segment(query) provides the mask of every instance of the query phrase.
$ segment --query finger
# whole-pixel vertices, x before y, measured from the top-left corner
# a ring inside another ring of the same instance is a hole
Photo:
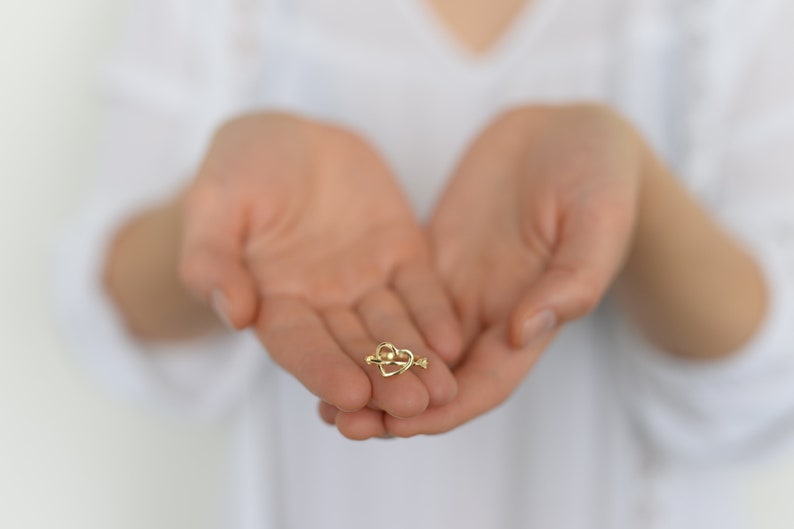
[[[386,289],[376,289],[362,298],[357,307],[357,311],[364,322],[370,335],[380,342],[387,341],[394,343],[396,347],[412,351],[416,357],[424,356],[428,358],[428,369],[413,368],[399,377],[411,374],[417,377],[424,385],[429,395],[431,406],[440,406],[449,402],[456,396],[457,386],[454,377],[442,358],[427,346],[411,320],[402,303],[395,293]]]
[[[456,363],[462,354],[463,342],[462,330],[449,297],[445,290],[439,277],[429,266],[419,263],[401,267],[394,276],[393,285],[409,312],[419,331],[427,343],[448,365]]]
[[[334,406],[330,404],[323,401],[318,401],[318,413],[323,421],[327,424],[331,425],[335,425],[336,415],[341,412]]]
[[[368,439],[374,437],[379,437],[384,438],[388,437],[385,430],[382,411],[365,408],[356,412],[341,412],[336,407],[319,400],[318,407],[318,413],[324,422],[332,426],[336,426],[341,433],[350,439],[359,440]],[[344,417],[337,419],[343,413]]]
[[[252,324],[256,316],[258,301],[258,294],[254,279],[243,263],[243,243],[245,236],[244,212],[242,207],[232,207],[228,203],[220,204],[218,196],[193,190],[187,197],[183,205],[183,237],[179,269],[180,278],[187,288],[199,298],[212,305],[222,320],[231,327],[241,329]]]
[[[470,421],[502,404],[521,383],[552,338],[552,333],[538,340],[533,347],[517,352],[506,342],[505,325],[496,328],[492,328],[485,332],[464,358],[463,362],[455,372],[458,383],[458,394],[454,401],[442,407],[430,408],[422,414],[416,417],[401,419],[385,416],[385,427],[390,434],[402,437],[408,437],[421,434],[438,434],[447,432]]]
[[[335,423],[339,432],[346,437],[353,440],[364,440],[376,437],[383,437],[386,433],[384,422],[385,413],[379,410],[374,410],[369,408],[365,408],[355,412],[339,412],[335,418]]]
[[[372,391],[372,401],[376,407],[394,416],[407,417],[417,415],[426,409],[430,399],[424,384],[411,371],[389,378],[384,378],[376,366],[366,365],[365,357],[375,352],[377,344],[370,336],[356,313],[347,308],[336,307],[327,309],[322,313],[329,330],[353,363],[357,364],[368,375]]]
[[[547,331],[560,323],[564,323],[586,315],[597,306],[623,262],[626,245],[633,222],[615,213],[616,208],[601,207],[598,211],[581,212],[565,224],[560,242],[548,266],[526,291],[513,309],[510,319],[510,342],[517,348],[524,347],[533,341],[538,334]]]
[[[367,376],[362,369],[343,352],[317,313],[301,300],[293,297],[281,296],[265,298],[257,323],[257,333],[274,361],[294,376],[308,389],[322,400],[342,410],[353,411],[361,409],[369,403],[372,395],[372,387]]]

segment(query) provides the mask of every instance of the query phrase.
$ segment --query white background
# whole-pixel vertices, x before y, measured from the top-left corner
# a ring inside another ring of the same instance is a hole
[[[59,336],[52,308],[52,241],[90,180],[92,157],[100,123],[97,70],[115,36],[126,3],[105,0],[0,0],[0,529],[203,529],[212,527],[227,436],[223,428],[168,422],[108,398],[80,369]]]
[[[83,374],[60,337],[51,302],[52,243],[58,229],[76,205],[89,180],[100,115],[96,78],[98,69],[123,17],[125,3],[94,0],[0,0],[0,529],[201,529],[214,527],[222,471],[229,438],[223,425],[202,425],[168,422],[109,398]],[[739,471],[731,473],[750,522],[748,526],[763,529],[794,528],[794,450],[746,462]]]

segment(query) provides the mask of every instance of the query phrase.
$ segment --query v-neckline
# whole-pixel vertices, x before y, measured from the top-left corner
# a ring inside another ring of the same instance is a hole
[[[529,0],[518,12],[514,18],[484,50],[477,51],[468,46],[432,6],[424,0],[397,0],[398,4],[402,5],[416,27],[419,34],[427,43],[429,50],[436,54],[443,60],[459,68],[472,71],[491,70],[505,64],[530,41],[537,35],[561,0]]]

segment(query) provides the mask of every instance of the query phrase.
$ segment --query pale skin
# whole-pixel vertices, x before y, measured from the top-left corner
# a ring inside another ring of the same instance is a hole
[[[496,118],[470,146],[453,174],[428,226],[419,226],[387,166],[364,140],[344,130],[296,116],[257,114],[234,119],[219,131],[193,184],[184,194],[135,218],[119,232],[107,260],[105,282],[131,329],[143,339],[174,340],[218,331],[218,314],[237,330],[252,325],[274,359],[321,399],[320,416],[349,438],[360,439],[386,435],[406,436],[446,432],[497,406],[512,393],[562,326],[589,313],[610,290],[648,338],[669,354],[697,361],[717,361],[732,354],[754,334],[766,310],[766,288],[754,259],[688,194],[631,125],[610,109],[594,105],[523,107]],[[474,50],[486,48],[515,14],[517,3],[501,2],[504,17],[493,15],[476,31],[476,2],[462,2],[457,15],[445,15],[455,4],[438,0],[433,7]],[[430,359],[430,368],[385,379],[363,361],[383,337]]]

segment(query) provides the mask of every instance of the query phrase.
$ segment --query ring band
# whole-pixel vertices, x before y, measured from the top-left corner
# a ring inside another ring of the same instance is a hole
[[[366,363],[370,365],[377,365],[382,376],[386,378],[402,374],[412,367],[419,367],[423,369],[427,369],[428,361],[427,357],[416,357],[409,349],[399,349],[389,342],[382,342],[377,347],[374,355],[368,355],[365,359]],[[385,366],[398,366],[398,369],[390,371],[386,370]]]

